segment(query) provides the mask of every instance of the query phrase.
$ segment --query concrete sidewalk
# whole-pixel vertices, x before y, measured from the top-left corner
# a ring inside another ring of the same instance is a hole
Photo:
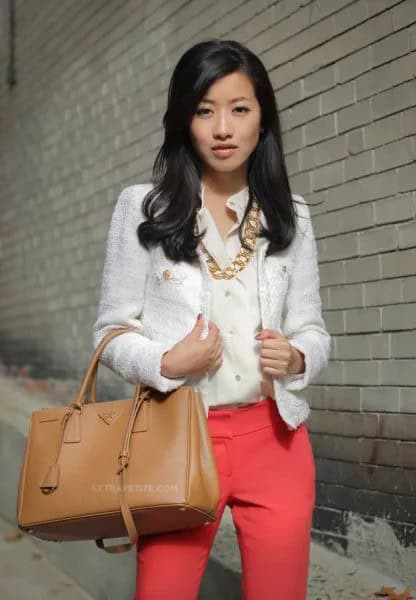
[[[120,600],[107,595],[92,596],[83,589],[73,580],[52,564],[33,539],[25,534],[15,536],[18,530],[10,523],[0,518],[0,599],[5,600],[42,600],[57,597],[61,600]],[[351,560],[340,556],[314,543],[312,543],[308,600],[376,600],[375,592],[383,586],[394,587],[397,593],[403,593],[405,586],[366,567],[358,565]],[[212,594],[212,600],[222,600],[217,596]],[[213,547],[214,559],[216,553]],[[416,598],[415,594],[409,598]]]
[[[14,526],[3,519],[0,519],[0,599],[5,600],[23,600],[29,598],[33,600],[43,600],[56,597],[62,600],[93,600],[93,597],[80,588],[77,583],[54,566],[39,549],[29,536],[24,534],[20,537],[18,532]],[[8,536],[15,539],[7,540]]]

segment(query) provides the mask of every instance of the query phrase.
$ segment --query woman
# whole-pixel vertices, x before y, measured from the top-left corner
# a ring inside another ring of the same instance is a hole
[[[278,111],[270,80],[260,58],[238,42],[216,39],[199,43],[186,51],[175,67],[169,87],[167,110],[163,120],[166,135],[153,169],[153,183],[125,187],[116,204],[109,229],[98,318],[94,326],[94,347],[111,327],[127,326],[136,329],[108,342],[101,361],[132,383],[140,382],[165,392],[187,383],[202,392],[220,478],[221,496],[217,521],[199,528],[141,537],[137,545],[137,600],[197,599],[198,591],[225,504],[231,508],[242,560],[242,588],[244,600],[284,598],[302,600],[306,598],[311,523],[315,497],[315,464],[305,422],[310,412],[303,391],[329,361],[330,338],[322,318],[316,245],[308,207],[302,197],[291,194],[284,158]]]

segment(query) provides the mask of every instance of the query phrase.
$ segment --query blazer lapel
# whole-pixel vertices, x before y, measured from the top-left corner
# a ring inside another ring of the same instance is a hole
[[[281,332],[278,325],[273,317],[277,312],[280,302],[282,302],[286,288],[284,284],[287,277],[287,255],[280,253],[274,254],[266,257],[266,252],[269,242],[264,238],[260,238],[261,242],[257,247],[258,275],[258,285],[260,305],[263,327],[277,330]],[[262,210],[260,216],[261,223],[265,226],[267,224]]]

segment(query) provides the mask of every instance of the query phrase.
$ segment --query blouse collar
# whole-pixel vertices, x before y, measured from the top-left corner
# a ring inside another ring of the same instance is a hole
[[[242,189],[228,197],[226,202],[226,206],[235,212],[237,216],[239,224],[242,221],[249,197],[249,189],[247,184]],[[197,212],[198,217],[204,218],[207,210],[204,199],[205,186],[201,181],[200,188],[201,206]]]

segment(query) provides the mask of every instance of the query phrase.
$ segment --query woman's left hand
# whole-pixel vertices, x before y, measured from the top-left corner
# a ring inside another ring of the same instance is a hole
[[[254,337],[261,342],[262,346],[260,354],[260,362],[263,372],[268,374],[275,378],[285,377],[291,374],[299,373],[303,373],[305,369],[304,354],[290,344],[287,338],[274,330],[268,329],[264,329]]]

